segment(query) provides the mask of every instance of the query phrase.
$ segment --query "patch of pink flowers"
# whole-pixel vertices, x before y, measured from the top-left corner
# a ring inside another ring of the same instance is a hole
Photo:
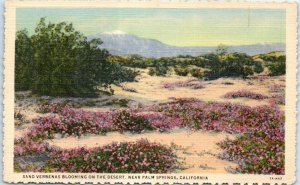
[[[26,136],[15,140],[14,143],[14,155],[16,156],[29,155],[27,154],[41,153],[46,152],[51,150],[50,146],[46,143],[42,141],[35,141],[31,139],[33,138],[27,137]]]
[[[50,152],[50,159],[47,163],[48,167],[54,172],[74,172],[89,173],[93,172],[102,173],[168,173],[174,171],[177,167],[177,157],[172,149],[158,143],[152,143],[143,139],[135,142],[128,142],[114,143],[100,147],[90,149],[82,148],[78,148],[66,150],[55,149]]]
[[[200,89],[205,87],[203,83],[199,81],[197,81],[193,79],[192,80],[182,81],[175,82],[165,83],[163,84],[163,88],[165,88],[171,90],[172,90],[179,87],[189,87],[193,89]]]
[[[280,84],[277,84],[269,86],[269,90],[272,94],[270,101],[273,104],[285,105],[285,86]]]
[[[271,101],[270,99],[271,103],[282,105],[285,105],[285,93],[279,93],[271,96]]]
[[[69,108],[74,107],[70,104],[66,103],[45,103],[41,105],[37,108],[37,112],[42,113],[60,113],[63,108]]]
[[[182,121],[182,125],[194,129],[200,129],[216,131],[224,131],[231,133],[242,134],[241,137],[232,140],[228,139],[219,143],[220,147],[225,150],[221,158],[236,161],[239,165],[235,170],[239,173],[262,174],[284,174],[284,124],[285,118],[284,113],[276,105],[266,106],[268,105],[262,106],[252,107],[239,104],[212,102],[205,102],[194,99],[184,99],[178,99],[170,103],[161,104],[158,106],[152,106],[151,109],[165,113],[170,116],[180,117]]]
[[[65,108],[61,111],[61,115],[55,116],[48,116],[39,118],[34,120],[35,126],[31,128],[29,134],[34,138],[53,138],[54,134],[61,134],[62,137],[67,136],[72,136],[72,135],[80,137],[81,135],[90,133],[91,134],[104,134],[112,128],[112,116],[115,112],[92,112],[80,110],[76,110],[71,108]]]
[[[259,100],[263,99],[267,99],[269,97],[258,93],[257,93],[245,90],[238,90],[240,91],[235,91],[226,93],[223,97],[224,98],[246,98]]]
[[[269,91],[273,93],[283,92],[285,88],[285,86],[280,84],[273,84],[275,85],[270,85],[269,87]]]
[[[122,129],[125,131],[135,128],[134,132],[138,133],[144,129],[144,126],[155,130],[166,131],[178,127],[187,128],[195,130],[224,131],[229,133],[240,134],[240,137],[233,139],[228,139],[219,143],[219,146],[225,150],[221,157],[236,162],[240,165],[235,170],[239,173],[264,174],[284,174],[284,128],[285,114],[275,104],[253,107],[247,106],[240,104],[216,102],[206,102],[193,98],[173,98],[172,102],[158,104],[141,108],[133,109],[128,109],[124,111],[92,112],[85,111],[69,108],[63,108],[57,116],[48,116],[35,120],[36,124],[29,133],[28,137],[34,140],[41,140],[51,137],[57,133],[68,135],[74,135],[78,136],[89,133],[98,134],[109,131]],[[150,165],[164,163],[155,161],[150,164],[139,161],[135,162],[129,167],[123,165],[128,164],[127,157],[123,164],[120,163],[127,154],[107,153],[110,155],[116,155],[116,157],[105,159],[108,163],[104,164],[102,160],[104,148],[95,150],[79,149],[60,151],[53,153],[53,163],[50,168],[55,168],[55,171],[82,172],[97,172],[101,169],[92,164],[99,164],[105,172],[149,172],[153,173],[150,168],[142,167],[141,165]],[[173,168],[169,166],[166,168],[153,168],[159,173]],[[134,146],[132,145],[124,144],[124,151]],[[71,159],[79,157],[80,161],[78,164]],[[101,153],[99,161],[95,155],[98,151]],[[141,151],[144,145],[141,144],[139,149],[133,151]],[[18,147],[16,147],[16,153],[22,153]],[[25,149],[22,151],[30,151],[30,149]],[[170,159],[166,156],[161,158]],[[120,145],[110,145],[111,147]],[[140,164],[135,167],[134,164]],[[145,146],[149,147],[146,142]],[[156,156],[156,154],[150,154]]]

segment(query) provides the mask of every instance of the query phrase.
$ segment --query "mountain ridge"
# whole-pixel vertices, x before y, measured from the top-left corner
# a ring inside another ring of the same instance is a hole
[[[152,57],[156,58],[163,57],[171,57],[181,55],[190,55],[195,56],[203,54],[210,53],[215,51],[217,47],[209,46],[174,46],[166,44],[158,40],[154,39],[145,38],[134,35],[129,34],[125,32],[118,30],[110,32],[105,32],[93,35],[88,36],[88,40],[95,39],[101,39],[103,43],[98,47],[107,49],[111,54],[118,55],[126,55],[137,54],[146,57]],[[261,44],[246,45],[232,46],[228,46],[228,52],[241,52],[246,53],[250,55],[254,55],[274,51],[285,51],[285,44],[281,43],[259,43]]]

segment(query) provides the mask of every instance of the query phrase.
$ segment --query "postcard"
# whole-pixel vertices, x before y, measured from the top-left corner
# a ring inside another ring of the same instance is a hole
[[[263,184],[291,184],[295,182],[296,142],[296,103],[297,3],[278,3],[167,1],[140,1],[58,0],[54,1],[32,0],[8,0],[5,6],[4,111],[4,182],[13,183],[161,183]]]

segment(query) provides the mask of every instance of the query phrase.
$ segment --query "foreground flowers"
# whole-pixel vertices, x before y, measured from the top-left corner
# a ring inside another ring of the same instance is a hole
[[[15,155],[23,155],[27,152],[42,152],[50,150],[42,141],[48,138],[53,138],[55,134],[60,134],[63,138],[72,135],[80,136],[88,133],[97,134],[105,134],[106,132],[113,131],[140,133],[149,130],[158,130],[162,132],[168,131],[177,127],[185,128],[194,130],[223,131],[234,134],[240,134],[238,138],[232,140],[228,139],[218,144],[225,151],[220,157],[228,160],[235,161],[239,166],[234,170],[238,173],[265,174],[284,174],[284,123],[285,119],[284,114],[275,104],[262,106],[252,107],[239,104],[215,102],[206,102],[196,99],[179,99],[173,98],[172,102],[165,103],[134,109],[129,109],[121,111],[93,112],[80,110],[68,107],[64,107],[57,111],[54,109],[47,109],[55,114],[50,115],[34,120],[35,124],[22,142],[18,141],[15,145]],[[101,153],[100,149],[91,150],[85,149],[75,149],[73,150],[59,150],[55,153],[51,153],[54,159],[59,160],[48,164],[50,169],[60,171],[80,171],[84,172],[92,169],[98,172],[98,168],[85,162],[92,160],[96,151]],[[138,171],[134,171],[137,167],[129,166],[119,167],[107,170],[122,170],[110,172],[119,172],[133,170],[132,172],[144,172],[148,171],[154,173],[148,168],[140,167]],[[116,155],[120,158],[113,158],[109,161],[107,158],[99,157],[107,162],[116,163],[124,158],[127,153],[124,153],[125,149],[115,150],[115,153],[109,155]],[[160,168],[156,173],[164,173],[168,169],[170,170],[174,168],[169,166]],[[135,151],[147,150],[142,146],[153,146],[144,142],[144,144],[137,144],[140,148]],[[132,144],[122,144],[127,149]],[[137,161],[140,166],[147,165],[141,162]],[[66,170],[63,165],[71,165]],[[123,165],[128,164],[127,159]],[[36,144],[30,144],[33,140]],[[153,162],[149,166],[153,167]]]
[[[51,152],[50,156],[51,160],[46,163],[53,171],[84,172],[129,173],[169,173],[177,168],[176,156],[171,148],[157,143],[151,143],[146,140],[140,140],[136,142],[128,142],[114,143],[102,147],[90,149],[80,148],[68,150],[55,150]]]
[[[65,150],[49,146],[40,142],[35,142],[26,140],[20,141],[16,141],[15,154],[16,158],[23,156],[29,155],[33,156],[42,153],[46,156],[46,160],[39,166],[33,164],[21,167],[20,164],[18,167],[20,171],[32,171],[32,169],[38,169],[45,172],[80,172],[87,173],[91,172],[104,173],[166,173],[171,172],[178,168],[177,157],[171,148],[157,143],[148,142],[147,140],[142,139],[135,142],[128,142],[114,143],[100,147],[88,149],[86,148],[78,148]],[[20,151],[20,144],[26,145],[25,150]]]

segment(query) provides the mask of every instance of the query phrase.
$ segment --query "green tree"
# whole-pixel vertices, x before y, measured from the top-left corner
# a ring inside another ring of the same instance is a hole
[[[24,40],[25,33],[18,33],[16,43],[21,43],[21,46],[26,45],[30,48],[31,62],[25,62],[29,59],[20,60],[24,55],[20,44],[16,44],[16,55],[18,55],[18,60],[16,63],[29,63],[28,68],[30,68],[31,84],[29,88],[34,93],[42,95],[59,96],[96,96],[99,87],[109,87],[111,83],[118,81],[112,74],[115,74],[117,69],[119,73],[123,68],[118,67],[113,63],[108,60],[109,54],[107,51],[98,47],[102,42],[96,39],[89,41],[79,32],[74,29],[73,25],[63,22],[56,24],[50,23],[46,24],[45,18],[42,18],[36,27],[35,32],[26,44]]]

